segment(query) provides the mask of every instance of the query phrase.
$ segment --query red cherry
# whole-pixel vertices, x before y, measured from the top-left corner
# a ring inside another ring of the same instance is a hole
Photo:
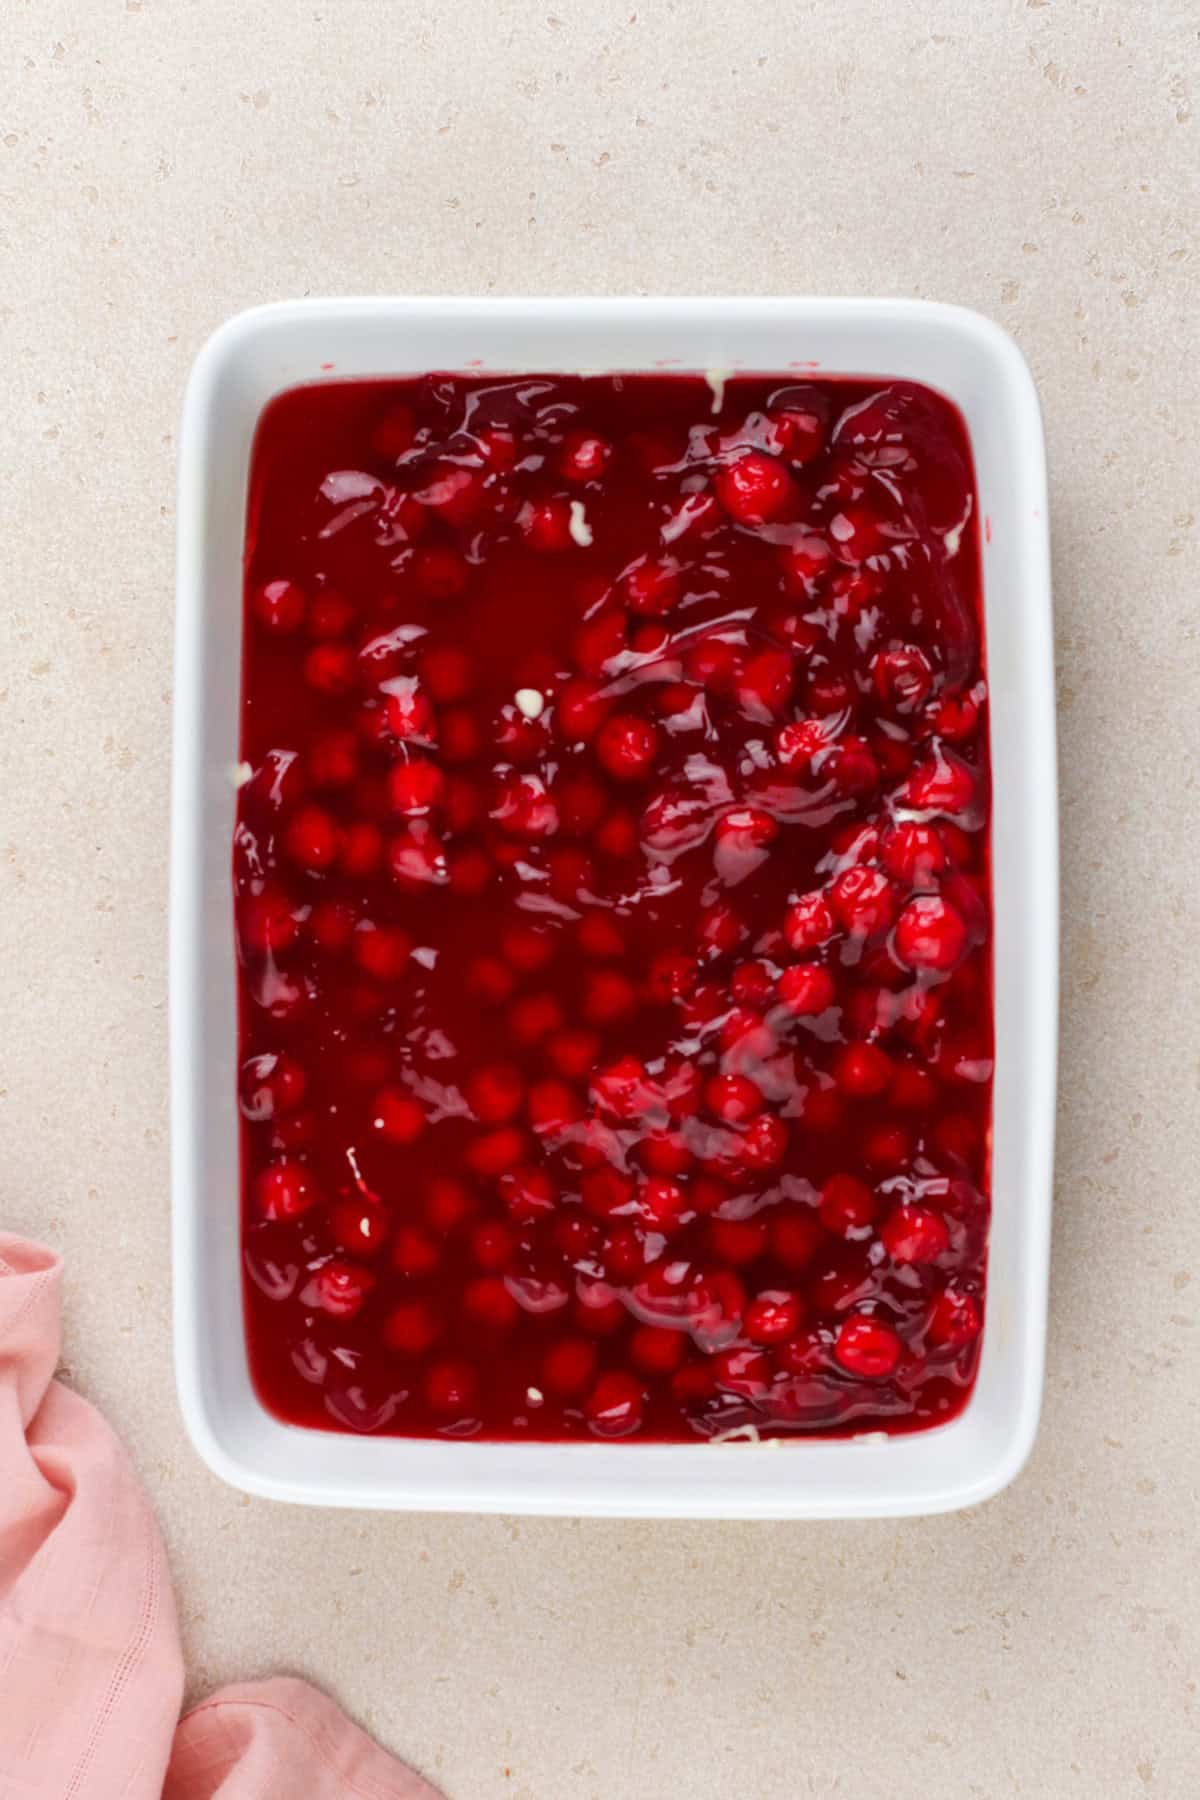
[[[541,1364],[541,1384],[548,1393],[558,1398],[572,1398],[580,1394],[592,1381],[597,1361],[597,1351],[594,1343],[582,1338],[568,1337],[559,1340],[547,1349]]]
[[[889,1256],[896,1261],[909,1264],[932,1262],[949,1248],[949,1235],[944,1220],[937,1214],[918,1205],[905,1204],[898,1207],[884,1222],[880,1231],[880,1238]]]
[[[255,1186],[256,1205],[260,1214],[269,1221],[295,1218],[306,1212],[321,1199],[320,1191],[311,1172],[303,1163],[281,1161],[265,1168],[258,1177]]]
[[[436,718],[429,698],[421,689],[415,677],[394,677],[389,687],[385,708],[388,727],[394,737],[402,742],[431,743],[437,736]]]
[[[468,1078],[465,1084],[466,1097],[473,1113],[480,1122],[492,1124],[509,1122],[520,1111],[525,1097],[524,1084],[517,1069],[512,1064],[498,1063],[481,1068]]]
[[[638,831],[636,822],[630,813],[620,810],[609,814],[595,834],[596,848],[614,860],[628,860],[636,854],[638,847]]]
[[[591,860],[583,850],[572,846],[564,846],[550,853],[546,860],[549,890],[553,898],[568,904],[585,901],[590,897],[595,886],[595,871]]]
[[[333,818],[324,808],[314,805],[305,805],[298,810],[290,822],[284,835],[284,846],[290,858],[301,867],[316,872],[325,870],[332,866],[338,855],[339,839],[337,827]]]
[[[655,1094],[643,1063],[631,1054],[627,1054],[614,1063],[596,1072],[591,1082],[591,1097],[598,1109],[615,1119],[630,1120],[639,1117],[654,1104]]]
[[[559,473],[567,480],[575,484],[583,484],[600,480],[606,471],[612,455],[612,446],[606,439],[584,430],[576,430],[565,436],[558,460]]]
[[[384,1343],[395,1353],[407,1356],[420,1356],[431,1348],[442,1334],[442,1325],[429,1302],[422,1300],[405,1301],[392,1309],[383,1324]]]
[[[314,1307],[337,1319],[348,1319],[357,1315],[375,1285],[375,1277],[371,1271],[346,1259],[334,1258],[326,1262],[314,1274],[300,1294],[302,1305]]]
[[[728,515],[739,524],[755,526],[780,517],[792,505],[795,494],[794,484],[785,467],[775,459],[759,452],[749,451],[717,473],[714,484],[716,495]]]
[[[619,1438],[634,1434],[642,1424],[644,1403],[641,1385],[630,1375],[620,1371],[612,1370],[602,1373],[596,1380],[584,1401],[584,1414],[590,1428],[595,1435],[608,1438]]]
[[[749,1348],[729,1348],[718,1351],[713,1360],[713,1370],[719,1388],[746,1398],[756,1398],[765,1392],[771,1377],[770,1364],[761,1351]]]
[[[335,1203],[329,1210],[328,1227],[330,1235],[339,1246],[360,1256],[374,1257],[381,1250],[389,1234],[389,1218],[383,1207],[373,1200],[360,1196],[350,1195]]]
[[[239,931],[243,946],[260,954],[274,954],[287,949],[295,941],[299,927],[291,904],[280,890],[265,886],[260,893],[248,895],[241,901],[239,911]]]
[[[908,645],[876,654],[871,663],[871,674],[875,690],[881,704],[889,710],[904,714],[913,712],[923,705],[932,688],[933,672],[928,659],[919,647]]]
[[[904,791],[904,803],[921,812],[955,815],[967,812],[975,804],[977,784],[973,768],[952,752],[942,749],[914,771]]]
[[[580,949],[585,955],[599,959],[614,959],[624,955],[626,948],[624,935],[611,917],[601,912],[589,912],[577,927],[576,940]]]
[[[846,507],[833,516],[828,525],[829,540],[835,556],[846,564],[859,564],[880,549],[885,542],[881,520],[867,507],[859,505]]]
[[[479,1175],[496,1178],[515,1168],[523,1161],[527,1147],[527,1140],[523,1132],[513,1126],[504,1126],[471,1140],[464,1153],[464,1159],[470,1168]]]
[[[813,598],[832,567],[833,557],[829,545],[823,537],[809,533],[782,547],[779,553],[780,568],[785,591],[797,600]]]
[[[368,820],[356,820],[343,829],[340,840],[339,857],[343,873],[356,878],[372,875],[381,864],[383,856],[383,837],[376,826]]]
[[[502,1270],[510,1266],[516,1247],[516,1237],[510,1226],[500,1220],[489,1220],[479,1224],[471,1234],[470,1247],[473,1260],[478,1267],[490,1271]]]
[[[871,1170],[883,1173],[896,1173],[903,1169],[911,1159],[913,1147],[910,1134],[901,1124],[878,1126],[868,1134],[863,1143],[862,1150],[863,1161]],[[888,1097],[894,1102],[894,1081]]]
[[[516,979],[509,968],[497,957],[482,957],[474,960],[468,967],[466,974],[466,984],[470,992],[490,1004],[499,1005],[511,996],[516,986]]]
[[[746,1309],[743,1322],[744,1333],[756,1344],[769,1345],[794,1336],[803,1318],[803,1303],[799,1295],[790,1290],[770,1289],[759,1293]]]
[[[244,1117],[253,1122],[263,1122],[294,1113],[302,1103],[307,1086],[305,1072],[296,1060],[285,1053],[264,1053],[250,1058],[242,1066],[240,1080],[240,1108]]]
[[[424,1133],[426,1126],[424,1110],[414,1096],[400,1089],[384,1088],[376,1095],[372,1103],[371,1125],[374,1131],[387,1142],[406,1146],[413,1143]]]
[[[580,1028],[557,1032],[545,1045],[545,1055],[560,1074],[570,1079],[580,1079],[587,1075],[594,1065],[599,1049],[599,1038],[593,1033]]]
[[[633,1179],[610,1166],[590,1170],[581,1178],[580,1190],[583,1207],[591,1216],[605,1220],[629,1208],[633,1198],[635,1186]]]
[[[583,675],[594,677],[610,673],[626,649],[626,621],[623,612],[615,608],[601,610],[579,628],[574,640],[573,653],[575,664]]]
[[[475,435],[480,456],[485,466],[498,472],[506,472],[515,466],[520,451],[515,433],[505,426],[491,426],[482,429]]]
[[[516,1043],[526,1046],[538,1043],[561,1028],[564,1022],[563,1008],[558,1000],[550,993],[526,996],[516,1002],[509,1015],[509,1032]]]
[[[643,1183],[638,1194],[639,1210],[651,1228],[659,1232],[669,1232],[677,1226],[681,1216],[687,1209],[687,1197],[681,1185],[660,1175],[650,1175]]]
[[[444,1234],[450,1232],[471,1216],[475,1204],[463,1183],[448,1177],[435,1177],[429,1183],[425,1191],[424,1207],[426,1217],[432,1229]]]
[[[549,930],[522,921],[506,927],[501,938],[501,950],[507,961],[522,972],[529,973],[542,969],[552,960],[557,948],[555,937]]]
[[[281,636],[295,632],[304,620],[307,604],[307,597],[303,588],[291,580],[282,579],[266,582],[253,591],[251,605],[255,618],[270,633]]]
[[[651,1325],[639,1325],[631,1335],[629,1345],[630,1361],[647,1375],[669,1375],[680,1366],[687,1352],[688,1344],[686,1335],[682,1331]]]
[[[335,697],[345,696],[353,690],[356,680],[356,659],[353,651],[348,645],[338,642],[324,642],[316,645],[306,654],[303,666],[304,678],[308,686],[320,693]]]
[[[746,1124],[761,1111],[764,1103],[761,1090],[745,1075],[732,1074],[713,1077],[706,1083],[704,1093],[705,1103],[714,1115],[729,1124]]]
[[[682,1407],[691,1408],[711,1397],[716,1392],[716,1384],[711,1364],[707,1357],[685,1361],[672,1377],[670,1391]]]
[[[801,408],[788,408],[772,414],[772,422],[776,444],[794,465],[803,466],[815,460],[825,447],[826,437],[825,426],[816,412]]]
[[[541,1136],[557,1136],[582,1117],[582,1106],[574,1090],[563,1081],[545,1080],[532,1083],[528,1091],[527,1108],[532,1128]]]
[[[913,890],[934,888],[937,876],[946,868],[946,855],[941,837],[933,827],[913,822],[901,822],[890,829],[881,840],[880,858],[886,872],[904,887]]]
[[[896,925],[895,950],[897,958],[909,968],[948,972],[960,961],[967,947],[967,929],[961,913],[938,895],[924,895],[910,901],[901,913]]]
[[[306,760],[308,772],[313,785],[319,788],[333,788],[347,786],[356,778],[358,762],[358,743],[353,731],[335,730],[323,733],[313,739],[308,751]]]
[[[740,703],[752,719],[766,723],[782,711],[790,699],[793,685],[793,659],[787,651],[768,647],[747,660],[738,677],[737,692]]]
[[[394,981],[404,973],[413,945],[409,934],[399,927],[379,927],[368,921],[362,921],[354,929],[351,940],[354,959],[360,968],[380,981]]]
[[[823,1244],[829,1240],[816,1214],[809,1210],[797,1211],[773,1211],[770,1222],[770,1246],[772,1255],[788,1269],[798,1272],[807,1269]]]
[[[867,743],[862,738],[845,738],[832,746],[823,766],[822,773],[830,778],[841,793],[859,796],[873,792],[879,784],[880,774],[879,764]]]
[[[611,710],[613,703],[591,678],[577,677],[567,682],[555,702],[554,721],[559,734],[569,742],[589,741],[595,735]]]
[[[863,1042],[855,1042],[846,1045],[837,1056],[834,1068],[835,1079],[842,1092],[856,1098],[870,1098],[882,1093],[890,1083],[893,1067],[890,1057],[876,1045]]]
[[[274,1121],[266,1142],[267,1149],[273,1154],[287,1155],[310,1147],[315,1133],[315,1122],[313,1114],[308,1111],[301,1111]]]
[[[843,1321],[833,1348],[836,1361],[850,1374],[871,1380],[885,1379],[893,1373],[900,1359],[901,1345],[896,1333],[883,1323],[867,1315],[857,1314]]]
[[[596,736],[596,754],[610,774],[620,781],[632,781],[644,778],[653,765],[657,749],[657,734],[652,723],[636,715],[618,713],[607,719]]]
[[[720,1026],[718,1040],[724,1054],[722,1058],[722,1073],[740,1074],[772,1057],[778,1049],[778,1037],[772,1026],[766,1022],[758,1012],[748,1008],[736,1008],[725,1016]]]
[[[603,1282],[588,1282],[580,1280],[577,1285],[577,1295],[572,1314],[576,1327],[594,1337],[611,1336],[622,1328],[628,1317],[625,1307],[609,1285]]]
[[[600,1227],[592,1220],[577,1212],[559,1212],[550,1223],[550,1238],[553,1246],[565,1260],[577,1269],[585,1268],[593,1263],[599,1254],[601,1239]]]
[[[780,762],[785,768],[796,770],[808,770],[816,757],[828,749],[830,740],[825,724],[818,718],[807,718],[783,725],[777,732],[774,740],[776,752]]]
[[[933,728],[937,736],[948,742],[966,742],[976,733],[980,718],[980,701],[973,692],[969,694],[947,695],[933,709]]]
[[[797,1016],[814,1016],[823,1012],[832,1005],[836,996],[835,984],[828,970],[819,964],[801,963],[786,969],[781,973],[778,983],[778,998],[787,1010]]]
[[[738,965],[732,972],[730,979],[730,994],[739,1006],[763,1009],[770,1003],[774,985],[769,967],[761,961],[748,961]]]
[[[520,1314],[519,1304],[506,1285],[504,1279],[498,1276],[484,1276],[469,1280],[463,1287],[463,1309],[477,1323],[495,1331],[505,1331],[515,1325]]]
[[[582,1007],[584,1017],[593,1024],[602,1025],[611,1023],[632,1013],[636,1009],[637,995],[632,983],[623,974],[611,969],[589,970],[585,977]]]
[[[434,701],[445,703],[460,700],[471,691],[475,683],[474,671],[470,660],[465,652],[455,646],[446,645],[424,650],[420,660],[421,681]]]
[[[552,497],[535,502],[527,502],[519,515],[519,526],[530,549],[542,554],[562,553],[573,545],[570,506],[564,498]]]
[[[680,585],[678,565],[672,558],[659,559],[645,559],[626,574],[621,585],[625,602],[631,612],[638,615],[659,617],[669,612],[679,599]]]
[[[890,1103],[898,1109],[909,1112],[926,1111],[931,1107],[936,1096],[936,1082],[929,1070],[904,1062],[898,1062],[894,1067],[889,1093]]]
[[[664,1176],[677,1176],[689,1170],[694,1160],[692,1152],[682,1134],[675,1130],[660,1129],[647,1132],[636,1147],[642,1165],[647,1171]]]
[[[799,956],[823,945],[835,932],[835,919],[825,896],[819,889],[800,896],[792,905],[784,921],[784,935],[789,948]]]
[[[607,1278],[612,1282],[624,1285],[637,1279],[646,1263],[644,1235],[632,1225],[618,1225],[605,1232],[600,1258]]]
[[[441,1261],[442,1249],[437,1240],[418,1225],[402,1225],[397,1230],[391,1247],[391,1262],[396,1271],[408,1279],[421,1279],[431,1274]]]
[[[540,776],[509,769],[500,773],[495,781],[489,815],[505,831],[513,836],[534,839],[553,836],[560,826],[556,802]]]
[[[388,775],[389,799],[394,810],[405,815],[425,815],[440,805],[445,791],[446,779],[441,769],[431,761],[415,760],[394,765]]]
[[[411,891],[420,891],[430,885],[444,885],[448,879],[448,867],[441,842],[427,820],[416,818],[393,838],[388,848],[388,865],[393,878],[401,887]]]
[[[527,1224],[554,1208],[557,1198],[557,1192],[553,1180],[545,1169],[527,1165],[507,1172],[501,1176],[498,1185],[499,1194],[511,1218],[518,1224]]]
[[[973,1295],[949,1286],[935,1301],[926,1329],[927,1342],[939,1347],[958,1349],[974,1340],[982,1329],[982,1316],[978,1302]]]
[[[326,590],[313,597],[308,610],[307,628],[311,637],[321,640],[334,639],[345,634],[354,620],[354,608],[344,595],[332,590]]]
[[[834,881],[829,892],[829,903],[836,917],[847,931],[865,937],[887,929],[895,917],[897,904],[895,892],[885,876],[877,870],[859,866],[845,870]]]
[[[734,691],[744,660],[744,654],[738,646],[725,639],[712,634],[698,640],[687,652],[685,666],[689,679],[700,684],[709,692],[715,694],[726,694]]]
[[[457,1420],[477,1416],[480,1404],[478,1376],[469,1363],[456,1359],[437,1362],[428,1372],[425,1383],[425,1397],[431,1411],[440,1418]]]
[[[726,886],[735,885],[754,873],[765,862],[768,847],[778,837],[779,827],[774,818],[762,809],[742,806],[724,814],[717,822],[714,833],[714,863],[717,874]]]
[[[761,1173],[777,1168],[785,1159],[789,1141],[788,1128],[784,1120],[771,1114],[764,1114],[751,1122],[741,1140],[740,1155],[747,1168]]]
[[[415,491],[414,497],[429,511],[453,525],[466,526],[472,523],[480,512],[483,501],[482,481],[479,472],[450,463],[436,465],[423,486]]]
[[[719,902],[702,910],[698,917],[697,939],[702,949],[708,952],[710,956],[718,956],[732,952],[748,935],[745,925],[737,912],[727,902]]]
[[[870,1188],[856,1177],[844,1173],[832,1176],[822,1187],[819,1210],[820,1222],[830,1231],[839,1236],[849,1237],[868,1229],[877,1217],[879,1208],[877,1198]]]
[[[713,1256],[721,1264],[736,1268],[750,1264],[764,1254],[768,1239],[768,1223],[760,1218],[742,1220],[710,1219],[707,1226]]]

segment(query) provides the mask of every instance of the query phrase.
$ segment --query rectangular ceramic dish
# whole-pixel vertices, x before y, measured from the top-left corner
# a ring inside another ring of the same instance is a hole
[[[185,398],[180,465],[170,967],[175,1341],[178,1387],[187,1429],[204,1460],[230,1484],[267,1497],[318,1504],[398,1508],[671,1517],[855,1517],[928,1513],[969,1505],[991,1496],[1018,1472],[1035,1438],[1042,1384],[1053,1141],[1057,982],[1057,849],[1052,640],[1044,446],[1036,392],[1019,350],[994,324],[963,309],[900,300],[353,299],[283,303],[243,313],[220,328],[198,357]],[[945,393],[964,414],[974,452],[980,509],[994,791],[993,831],[996,1067],[988,1315],[978,1379],[966,1410],[951,1423],[911,1435],[773,1444],[514,1443],[319,1434],[281,1424],[261,1407],[249,1379],[241,1318],[235,968],[229,867],[238,739],[242,566],[248,462],[256,422],[270,397],[299,382],[466,368],[508,372],[662,368],[781,371],[915,379]]]

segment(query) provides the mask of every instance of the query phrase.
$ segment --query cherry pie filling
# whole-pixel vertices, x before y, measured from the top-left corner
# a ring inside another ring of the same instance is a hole
[[[974,1382],[983,1319],[992,1064],[988,748],[973,470],[963,423],[948,401],[910,382],[660,375],[490,377],[440,374],[400,382],[326,382],[282,393],[263,414],[252,457],[246,564],[242,745],[233,865],[239,974],[245,1317],[252,1379],[271,1412],[298,1425],[408,1435],[681,1440],[918,1429],[954,1416]]]

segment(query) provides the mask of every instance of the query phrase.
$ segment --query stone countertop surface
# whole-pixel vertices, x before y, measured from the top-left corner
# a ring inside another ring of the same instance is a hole
[[[1200,1266],[1197,1260],[1197,703],[1199,39],[1195,0],[543,0],[225,0],[8,0],[0,110],[0,498],[6,571],[0,619],[0,1203],[3,1219],[67,1255],[66,1372],[126,1436],[163,1521],[178,1587],[192,1688],[285,1668],[309,1675],[457,1800],[750,1800],[1189,1796],[1197,1791]],[[1053,494],[1065,923],[1059,1161],[1047,1399],[1038,1447],[1016,1486],[978,1511],[924,1521],[803,1526],[528,1521],[296,1511],[239,1497],[210,1478],[184,1439],[173,1390],[169,1338],[165,925],[176,429],[185,371],[211,328],[248,303],[313,292],[853,292],[934,297],[981,308],[1017,335],[1045,405]]]

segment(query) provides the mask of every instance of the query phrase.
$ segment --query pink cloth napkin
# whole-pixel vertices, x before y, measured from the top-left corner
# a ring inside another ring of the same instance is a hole
[[[381,1750],[321,1694],[300,1680],[284,1678],[224,1688],[179,1720],[184,1672],[173,1595],[158,1526],[121,1445],[93,1408],[53,1379],[60,1343],[59,1302],[61,1260],[40,1246],[0,1232],[0,1800],[197,1800],[211,1796],[226,1800],[440,1800],[435,1788]]]

